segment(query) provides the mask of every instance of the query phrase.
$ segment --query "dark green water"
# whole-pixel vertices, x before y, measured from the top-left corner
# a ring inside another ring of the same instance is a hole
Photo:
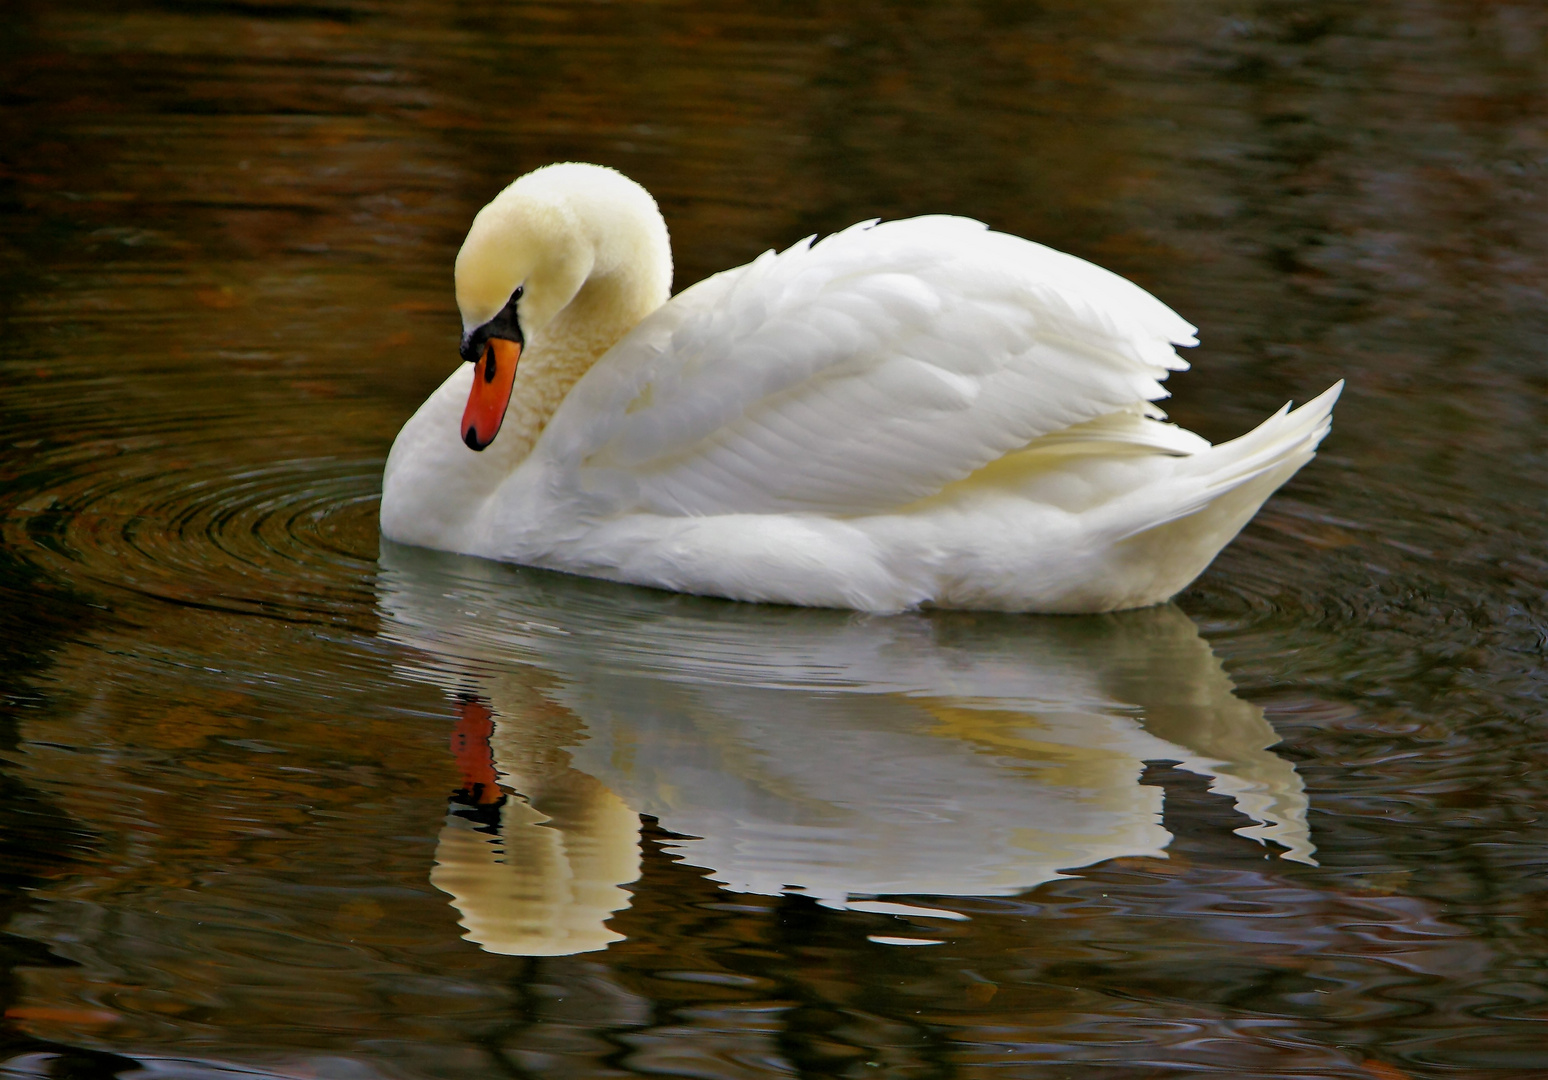
[[[103,1077],[1114,1077],[1500,1078],[1548,1073],[1548,20],[1533,0],[1074,0],[835,4],[186,0],[62,5],[17,0],[0,48],[0,1076]],[[1173,418],[1217,440],[1348,378],[1325,449],[1173,607],[1109,618],[861,617],[678,598],[377,545],[379,469],[396,428],[456,363],[450,260],[474,211],[517,173],[562,158],[614,164],[656,192],[674,235],[680,287],[771,247],[868,217],[960,212],[1090,258],[1141,282],[1202,328],[1193,372],[1173,377]]]

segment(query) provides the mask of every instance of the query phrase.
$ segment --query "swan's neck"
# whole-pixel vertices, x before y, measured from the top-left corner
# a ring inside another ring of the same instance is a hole
[[[467,397],[471,372],[465,363],[420,409],[395,440],[385,471],[382,511],[383,534],[400,542],[468,551],[476,549],[479,513],[488,498],[528,458],[538,438],[573,386],[598,358],[665,299],[665,286],[653,297],[625,274],[593,274],[564,308],[540,330],[529,335],[518,364],[515,382],[502,426],[494,441],[482,452],[473,453],[462,443],[460,421]]]
[[[491,444],[467,468],[480,478],[502,477],[526,458],[574,385],[603,354],[668,298],[673,265],[666,225],[653,199],[642,187],[610,169],[579,163],[562,163],[541,168],[516,180],[479,212],[457,257],[455,274],[458,304],[466,332],[494,318],[520,286],[517,312],[525,341],[501,428]],[[460,447],[461,430],[453,424],[449,437]]]
[[[611,273],[594,273],[567,306],[547,326],[531,337],[522,353],[511,398],[502,428],[495,443],[512,462],[524,459],[572,387],[603,354],[665,300],[665,287],[655,290],[627,268],[617,268]]]

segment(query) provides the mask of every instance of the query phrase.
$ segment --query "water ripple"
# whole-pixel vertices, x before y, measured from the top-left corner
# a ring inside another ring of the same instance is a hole
[[[310,622],[346,622],[369,600],[376,550],[380,459],[325,457],[294,458],[258,465],[184,460],[196,448],[184,445],[170,450],[153,437],[76,447],[68,462],[57,459],[46,464],[74,466],[72,473],[15,501],[3,522],[5,544],[42,569],[65,578],[189,605]]]

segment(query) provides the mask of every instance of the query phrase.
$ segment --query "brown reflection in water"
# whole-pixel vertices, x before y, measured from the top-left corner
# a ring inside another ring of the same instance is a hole
[[[230,339],[257,344],[270,336],[222,312],[272,302],[241,267],[251,260],[294,259],[273,278],[323,274],[280,301],[291,308],[351,267],[347,292],[331,301],[340,325],[318,348],[328,367],[345,372],[369,354],[374,379],[341,383],[347,394],[392,392],[395,418],[455,363],[447,267],[470,213],[513,175],[547,161],[578,157],[621,167],[659,195],[676,239],[680,287],[768,248],[866,217],[952,210],[1090,256],[1146,284],[1204,328],[1200,378],[1180,379],[1179,419],[1213,437],[1234,433],[1283,399],[1350,375],[1346,449],[1401,476],[1489,483],[1455,453],[1457,443],[1502,456],[1541,446],[1545,389],[1539,366],[1512,361],[1548,324],[1541,292],[1548,221],[1535,191],[1544,172],[1541,11],[1524,4],[1267,4],[1215,3],[777,5],[529,4],[448,7],[401,2],[234,13],[187,4],[131,10],[30,7],[31,43],[10,71],[18,205],[62,227],[70,252],[199,265],[182,289]],[[388,280],[416,285],[416,295],[368,300]],[[62,252],[25,247],[12,260]],[[1408,399],[1399,419],[1382,402]]]
[[[1548,10],[1527,0],[824,3],[117,2],[21,3],[10,5],[0,61],[0,511],[4,516],[4,624],[53,658],[5,708],[23,720],[6,769],[70,815],[20,792],[10,804],[32,876],[7,880],[7,1048],[36,1033],[80,1048],[266,1063],[294,1074],[416,1076],[839,1073],[1155,1075],[1530,1076],[1543,1071],[1542,739],[1543,464],[1548,447],[1544,47]],[[1260,517],[1190,597],[1245,695],[1268,707],[1310,792],[1322,871],[1265,863],[1226,801],[1167,769],[1144,778],[1165,786],[1171,860],[1110,861],[1013,899],[976,901],[969,924],[917,926],[946,945],[905,951],[865,940],[898,931],[896,918],[727,892],[665,851],[681,842],[646,820],[639,880],[608,926],[626,939],[593,956],[529,960],[481,953],[427,875],[458,771],[446,753],[447,701],[394,671],[402,652],[376,638],[369,497],[392,432],[456,362],[450,262],[472,212],[517,172],[564,157],[617,165],[659,196],[677,244],[678,286],[806,234],[869,217],[953,210],[1090,257],[1146,284],[1203,328],[1196,373],[1175,378],[1174,417],[1214,438],[1241,431],[1286,398],[1350,377],[1328,452]]]
[[[283,621],[147,604],[131,630],[90,637],[62,652],[46,683],[65,709],[63,724],[45,714],[26,726],[18,764],[31,785],[55,799],[96,841],[73,874],[11,929],[51,940],[53,953],[70,966],[25,969],[18,1019],[31,1032],[73,1043],[263,1061],[350,1049],[361,1038],[381,1037],[444,1045],[472,1007],[503,1004],[507,994],[459,957],[458,929],[442,898],[425,880],[456,767],[447,760],[442,706],[407,686],[385,688],[367,639],[336,633],[300,633]],[[448,998],[433,989],[453,971],[475,981]],[[114,1025],[70,1019],[85,1008],[116,1013]]]

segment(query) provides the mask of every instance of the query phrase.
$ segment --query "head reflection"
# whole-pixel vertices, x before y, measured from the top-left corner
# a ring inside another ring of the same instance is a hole
[[[572,768],[566,746],[584,738],[580,724],[512,676],[488,675],[482,681],[488,700],[464,689],[451,745],[464,781],[454,795],[438,843],[432,883],[452,896],[468,938],[494,952],[528,956],[563,955],[599,950],[621,936],[604,926],[609,916],[629,903],[629,895],[622,887],[640,876],[639,816],[597,778]],[[499,719],[487,700],[500,701]]]
[[[1269,749],[1278,739],[1260,709],[1235,697],[1228,677],[1187,616],[1172,606],[1093,618],[944,614],[881,618],[700,600],[383,545],[380,602],[386,634],[413,647],[424,662],[412,672],[449,692],[459,717],[452,743],[463,778],[440,838],[432,882],[451,896],[469,938],[492,952],[553,956],[601,949],[619,937],[605,923],[631,900],[626,888],[640,873],[640,814],[684,839],[667,848],[732,891],[773,894],[796,889],[830,906],[863,906],[883,895],[974,896],[1018,894],[1071,869],[1118,856],[1165,856],[1161,788],[1140,783],[1145,762],[1168,761],[1203,776],[1243,815],[1239,833],[1275,843],[1284,858],[1311,862],[1303,786],[1292,765]]]

